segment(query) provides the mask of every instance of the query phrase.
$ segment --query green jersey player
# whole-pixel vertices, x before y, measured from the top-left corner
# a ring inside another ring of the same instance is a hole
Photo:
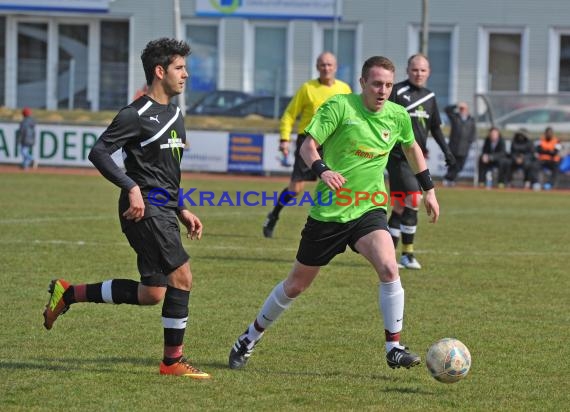
[[[229,367],[233,369],[243,368],[265,331],[314,280],[322,266],[326,266],[336,255],[345,251],[347,246],[364,256],[372,265],[380,279],[379,300],[384,323],[386,342],[386,357],[389,368],[409,368],[420,363],[420,358],[400,343],[404,314],[404,292],[400,280],[394,246],[387,227],[386,204],[376,196],[385,190],[383,175],[389,153],[396,143],[400,144],[425,193],[424,204],[432,222],[436,222],[439,215],[439,207],[429,172],[421,150],[414,138],[410,117],[404,108],[388,101],[394,82],[394,64],[383,56],[373,56],[364,63],[360,81],[362,93],[358,95],[337,95],[321,106],[305,130],[307,137],[300,149],[302,158],[320,178],[306,224],[303,230],[295,262],[289,276],[272,290],[255,319],[233,345],[229,357]],[[318,150],[323,145],[324,159],[320,157]]]

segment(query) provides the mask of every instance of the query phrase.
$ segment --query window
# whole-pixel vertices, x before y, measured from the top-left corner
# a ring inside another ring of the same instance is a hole
[[[529,45],[529,28],[491,28],[479,27],[479,41],[477,77],[477,93],[500,92],[528,93],[529,69],[528,65]]]
[[[255,27],[254,40],[255,45],[253,86],[255,94],[266,95],[286,95],[286,74],[285,70],[286,64],[285,60],[286,52],[286,29],[281,27]]]
[[[489,91],[519,91],[521,82],[521,54],[522,36],[518,33],[490,33],[489,38],[488,79],[488,85]]]
[[[0,106],[5,105],[5,55],[6,48],[5,42],[6,20],[4,16],[0,16],[0,75]]]
[[[356,36],[355,30],[349,29],[340,29],[338,32],[338,40],[336,56],[338,65],[337,78],[349,84],[354,90],[355,86],[354,81],[356,77],[354,71],[355,64]],[[333,39],[334,35],[334,31],[331,29],[324,29],[324,51],[334,51]]]
[[[558,91],[565,92],[570,91],[570,34],[565,35],[560,35],[560,51],[559,68],[559,72]]]
[[[218,86],[218,26],[212,26],[188,24],[187,27],[187,40],[191,47],[191,54],[188,59],[188,63],[190,78],[190,87],[186,89],[186,93],[191,93],[191,97],[195,99],[207,92],[217,90]]]
[[[104,21],[101,24],[100,68],[100,89],[99,93],[101,110],[116,110],[126,105],[129,98],[128,93],[128,88],[129,26],[128,22]]]
[[[57,104],[58,108],[72,109],[78,108],[89,109],[89,103],[87,99],[88,55],[88,25],[83,25],[59,24],[58,57],[57,94]]]
[[[18,23],[17,60],[17,99],[16,106],[21,107],[28,106],[34,108],[46,108],[47,80],[47,29],[48,25],[43,23]]]

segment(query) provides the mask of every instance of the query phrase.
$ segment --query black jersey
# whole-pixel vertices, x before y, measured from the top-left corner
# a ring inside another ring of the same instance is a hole
[[[435,96],[435,93],[426,88],[419,88],[410,83],[408,79],[394,85],[389,100],[398,104],[406,108],[411,118],[414,135],[416,140],[425,155],[427,152],[427,140],[430,130],[440,145],[438,137],[434,131],[435,129],[440,130],[441,120]],[[401,159],[405,159],[401,146],[397,145],[390,154],[390,157]]]
[[[129,223],[122,218],[122,213],[129,208],[128,191],[137,184],[140,188],[145,204],[145,218],[161,213],[161,207],[177,209],[181,175],[180,166],[186,139],[183,117],[179,108],[173,104],[161,105],[145,95],[120,110],[109,126],[102,134],[92,149],[89,158],[104,176],[122,189],[119,201],[119,212],[123,226]],[[111,154],[122,148],[125,170],[121,170],[111,159]],[[157,195],[159,200],[168,199],[162,206],[156,206],[157,202],[149,202],[149,196]]]

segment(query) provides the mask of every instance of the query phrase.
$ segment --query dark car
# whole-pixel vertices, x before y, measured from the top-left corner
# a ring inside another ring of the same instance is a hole
[[[243,117],[254,115],[260,116],[266,118],[281,118],[285,110],[291,99],[292,98],[283,96],[276,99],[274,96],[256,96],[250,98],[244,102],[223,112],[218,113],[223,116]]]
[[[223,112],[242,103],[252,96],[247,93],[239,91],[225,90],[217,90],[206,95],[199,100],[189,108],[187,110],[187,114],[194,115],[219,115]]]

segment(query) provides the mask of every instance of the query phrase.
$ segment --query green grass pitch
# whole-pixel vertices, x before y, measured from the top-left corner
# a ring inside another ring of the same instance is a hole
[[[474,361],[468,378],[450,386],[432,380],[424,365],[410,370],[390,370],[385,363],[382,323],[377,301],[377,277],[363,258],[349,251],[337,257],[267,333],[244,371],[228,370],[227,357],[232,343],[254,317],[267,294],[290,271],[307,211],[305,207],[291,207],[283,212],[273,239],[263,239],[260,227],[270,207],[229,206],[192,208],[206,226],[202,241],[186,241],[194,276],[185,353],[198,366],[214,376],[208,383],[158,375],[158,366],[162,352],[161,308],[83,304],[75,305],[47,332],[41,324],[49,280],[60,276],[72,282],[94,282],[114,278],[138,278],[135,256],[119,228],[116,209],[118,190],[99,176],[32,174],[1,174],[0,179],[0,301],[2,309],[0,320],[0,411],[35,410],[127,411],[186,410],[322,411],[433,410],[563,410],[569,407],[570,311],[570,197],[568,192],[529,192],[501,190],[438,189],[442,220],[436,225],[428,224],[423,208],[415,248],[424,270],[400,273],[407,297],[403,341],[423,357],[431,343],[443,337],[457,337],[469,347]],[[286,182],[267,179],[217,179],[204,175],[183,180],[183,187],[207,191],[281,191]]]

